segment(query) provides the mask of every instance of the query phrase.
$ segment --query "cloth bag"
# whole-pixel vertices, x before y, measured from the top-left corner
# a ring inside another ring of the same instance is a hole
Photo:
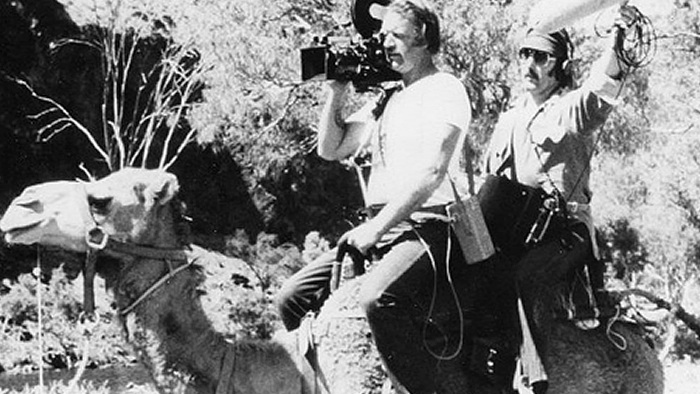
[[[550,197],[545,191],[524,185],[513,181],[504,176],[489,175],[477,193],[477,197],[486,225],[496,247],[511,256],[521,254],[527,249],[526,241],[533,227],[540,215],[546,199]]]

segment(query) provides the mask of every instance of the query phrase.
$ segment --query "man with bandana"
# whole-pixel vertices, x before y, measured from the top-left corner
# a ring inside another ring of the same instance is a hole
[[[562,282],[567,283],[566,294],[559,294],[571,302],[564,302],[564,312],[582,329],[594,328],[599,324],[595,293],[603,291],[603,272],[595,242],[593,220],[589,205],[592,195],[589,185],[590,163],[598,129],[603,125],[617,101],[628,68],[618,60],[615,49],[619,42],[613,39],[599,60],[592,66],[590,74],[581,87],[575,88],[572,72],[573,43],[564,29],[548,34],[530,29],[519,46],[519,64],[525,92],[499,119],[485,156],[485,173],[505,177],[521,185],[545,192],[557,206],[557,212],[563,216],[561,226],[554,226],[545,218],[539,223],[545,231],[538,243],[528,246],[521,255],[516,256],[516,279],[519,296],[517,307],[524,335],[518,370],[527,384],[538,394],[546,391],[546,372],[538,358],[547,352],[545,327],[535,327],[533,317],[537,297],[546,289]],[[617,29],[624,29],[631,17],[625,6],[621,8],[615,24]],[[534,347],[529,337],[530,331],[534,340]]]

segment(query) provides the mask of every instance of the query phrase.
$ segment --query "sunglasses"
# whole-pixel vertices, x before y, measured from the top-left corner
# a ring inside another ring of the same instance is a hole
[[[549,53],[529,48],[524,48],[519,50],[519,57],[522,61],[526,61],[531,56],[535,64],[539,65],[543,65],[549,62],[550,59],[555,58]]]

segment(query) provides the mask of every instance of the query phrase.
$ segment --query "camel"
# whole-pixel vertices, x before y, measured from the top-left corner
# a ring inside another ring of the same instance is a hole
[[[356,295],[362,280],[362,276],[347,281],[333,293],[315,319],[307,319],[300,329],[292,333],[281,332],[269,341],[233,341],[213,326],[204,306],[200,285],[206,280],[215,280],[216,265],[224,264],[217,254],[184,243],[177,178],[166,171],[125,168],[100,180],[89,182],[50,182],[29,187],[15,199],[0,221],[0,227],[9,243],[46,245],[97,256],[96,271],[103,278],[114,299],[127,341],[133,345],[161,392],[275,394],[317,393],[348,394],[388,392],[380,358],[372,344],[369,326],[357,306]],[[543,359],[549,375],[550,393],[663,394],[663,372],[658,358],[636,326],[617,322],[610,327],[625,340],[625,350],[616,348],[603,328],[582,332],[569,323],[558,322],[550,331],[550,347]],[[439,391],[471,393],[511,393],[510,384],[499,385],[466,366],[468,357],[444,362],[438,372],[442,386]],[[316,345],[316,372],[307,364],[303,355],[310,343]],[[464,352],[473,348],[471,341],[466,341]],[[481,268],[474,276],[485,274],[488,268]]]

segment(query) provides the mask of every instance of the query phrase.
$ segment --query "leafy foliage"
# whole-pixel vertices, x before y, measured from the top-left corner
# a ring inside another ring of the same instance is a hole
[[[103,293],[97,300],[97,323],[92,327],[82,324],[82,288],[78,283],[67,279],[62,270],[56,269],[46,282],[39,281],[33,274],[22,274],[17,282],[5,282],[4,291],[0,300],[0,315],[2,321],[0,363],[6,370],[13,371],[21,370],[27,372],[42,363],[47,367],[60,368],[71,368],[77,365],[83,356],[85,341],[90,340],[93,344],[89,351],[92,366],[127,362],[134,359],[120,337],[117,327],[110,325],[114,314],[106,301],[103,283],[98,283],[96,291]],[[41,294],[41,328],[39,324],[39,290]],[[93,346],[98,341],[101,346]]]

